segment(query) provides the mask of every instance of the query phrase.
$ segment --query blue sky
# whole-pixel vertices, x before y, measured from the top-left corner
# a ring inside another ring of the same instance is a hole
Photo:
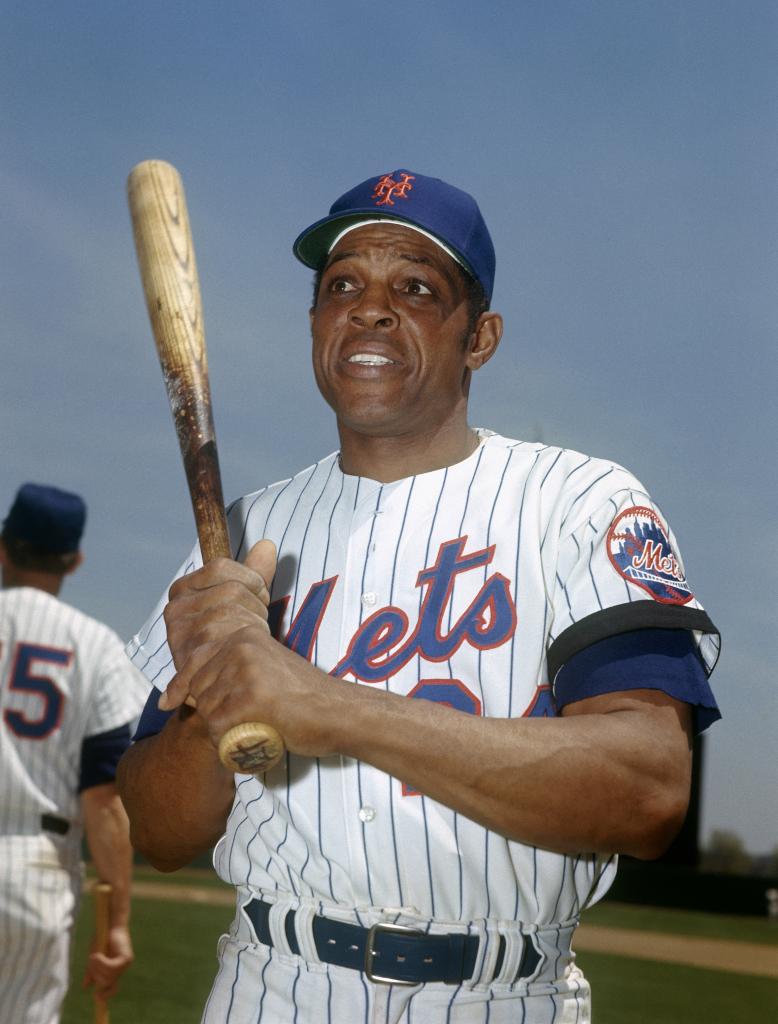
[[[354,0],[263,2],[12,2],[4,4],[0,50],[0,244],[3,362],[0,378],[0,503],[7,507],[21,481],[34,480],[81,491],[90,505],[85,565],[62,595],[129,637],[140,625],[193,541],[191,511],[137,272],[125,195],[128,171],[147,157],[169,160],[184,178],[201,279],[217,431],[227,499],[294,472],[338,446],[332,419],[310,378],[307,316],[311,274],[291,257],[291,240],[343,191],[368,176],[403,166],[447,179],[476,195],[494,237],[498,260],[494,304],[507,319],[500,353],[475,381],[471,421],[513,437],[538,438],[623,463],[649,488],[675,529],[690,581],[725,637],[714,684],[725,717],[708,735],[702,831],[734,828],[755,852],[778,846],[775,722],[776,510],[776,216],[778,8],[767,0],[515,0],[474,5],[459,0],[370,4]]]

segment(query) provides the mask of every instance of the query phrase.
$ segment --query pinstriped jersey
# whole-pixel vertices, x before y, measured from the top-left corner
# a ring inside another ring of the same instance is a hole
[[[656,608],[692,629],[708,668],[716,661],[717,637],[699,628],[703,611],[688,587],[673,535],[642,485],[622,467],[577,453],[479,431],[482,443],[470,457],[454,466],[385,484],[341,473],[336,453],[290,479],[242,498],[228,511],[233,550],[240,559],[259,538],[271,538],[278,547],[278,568],[271,590],[270,621],[274,636],[330,674],[415,699],[439,701],[465,713],[502,718],[556,714],[549,657],[584,620],[615,621],[629,605],[633,621],[653,625]],[[267,892],[282,892],[327,906],[403,908],[420,917],[448,921],[494,918],[542,924],[571,920],[609,888],[616,861],[586,852],[568,857],[506,839],[365,763],[341,756],[312,759],[290,755],[261,779],[237,775],[236,795],[225,833],[214,853],[215,870],[229,883]],[[163,600],[128,649],[134,661],[161,690],[174,673],[165,639]],[[181,573],[200,566],[197,548]]]
[[[41,814],[52,814],[72,822],[79,822],[78,785],[83,738],[99,734],[132,722],[139,714],[150,688],[141,673],[129,662],[120,639],[110,628],[36,587],[20,587],[0,591],[0,779],[0,834],[11,835],[39,831]]]

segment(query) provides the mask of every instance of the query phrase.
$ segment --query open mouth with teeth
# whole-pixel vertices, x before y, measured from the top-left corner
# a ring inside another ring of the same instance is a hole
[[[394,361],[380,355],[364,353],[358,353],[347,358],[349,363],[355,363],[368,366],[373,366],[392,365]]]

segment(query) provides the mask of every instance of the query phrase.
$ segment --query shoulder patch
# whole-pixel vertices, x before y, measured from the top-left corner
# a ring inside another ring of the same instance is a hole
[[[657,513],[652,508],[636,506],[622,511],[612,523],[607,536],[607,547],[610,560],[617,572],[628,582],[643,588],[658,602],[670,604],[687,604],[693,596],[681,566],[672,549],[667,530]]]

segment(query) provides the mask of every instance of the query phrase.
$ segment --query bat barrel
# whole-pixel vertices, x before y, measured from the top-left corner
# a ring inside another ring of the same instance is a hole
[[[196,260],[183,184],[178,171],[165,161],[149,160],[137,165],[129,175],[127,189],[138,261],[149,315],[181,453],[204,561],[231,555],[224,513],[224,504],[211,402],[202,304]]]

